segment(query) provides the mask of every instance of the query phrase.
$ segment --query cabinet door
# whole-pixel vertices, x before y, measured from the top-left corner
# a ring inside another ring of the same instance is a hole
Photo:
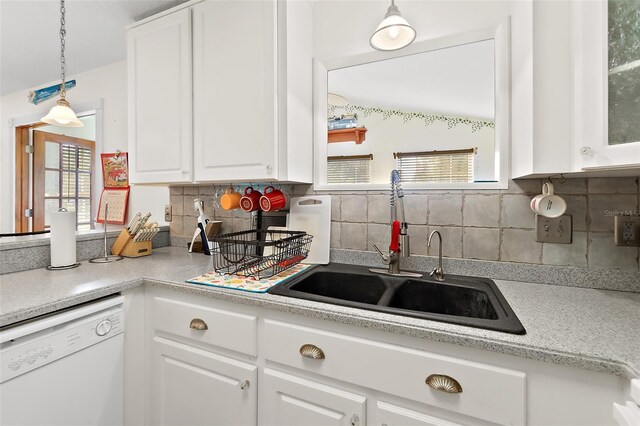
[[[376,424],[380,426],[460,426],[460,424],[452,422],[394,405],[385,402],[379,401],[376,406],[377,423]]]
[[[350,426],[365,425],[366,397],[304,379],[267,368],[262,376],[260,388],[261,396],[261,425],[332,426]]]
[[[634,26],[638,23],[634,20],[640,10],[639,2],[616,2],[604,0],[572,2],[573,16],[574,71],[575,79],[574,101],[575,107],[573,152],[577,170],[640,167],[640,111],[638,107],[640,100],[640,53],[636,47],[640,40]]]
[[[151,397],[150,412],[147,417],[152,425],[255,425],[257,414],[257,367],[252,365],[155,336],[152,343],[152,363],[149,392]]]
[[[129,29],[127,35],[128,86],[129,164],[132,183],[190,182],[192,178],[192,92],[191,9],[184,9]]]
[[[199,3],[193,7],[194,21],[194,171],[196,181],[276,179],[276,122],[275,35],[276,1],[240,1],[224,0]]]

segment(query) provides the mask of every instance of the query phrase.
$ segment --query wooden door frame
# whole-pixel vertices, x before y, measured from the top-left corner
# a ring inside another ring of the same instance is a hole
[[[30,232],[29,225],[29,218],[25,216],[25,212],[33,202],[33,194],[30,194],[29,188],[30,178],[30,155],[25,148],[30,145],[30,130],[46,125],[46,123],[40,122],[15,127],[15,210],[15,233]]]
[[[9,183],[8,191],[10,195],[3,193],[1,198],[4,206],[8,203],[11,207],[7,209],[7,220],[10,220],[9,227],[14,232],[20,232],[18,227],[22,228],[22,224],[25,224],[24,230],[29,233],[27,217],[23,221],[24,209],[29,208],[31,198],[26,195],[26,207],[22,208],[21,204],[23,196],[17,191],[22,189],[22,176],[18,173],[19,167],[21,172],[28,171],[28,167],[22,169],[23,160],[22,156],[26,154],[22,145],[28,142],[21,142],[21,134],[17,129],[37,127],[48,125],[39,120],[49,112],[50,106],[42,105],[37,105],[37,110],[32,114],[17,116],[10,116],[7,134],[8,139],[12,139],[11,144],[12,152],[8,153],[9,158],[14,158],[14,165],[9,165],[13,172],[9,172],[14,182]],[[104,143],[103,138],[104,126],[104,98],[94,98],[94,99],[82,102],[74,102],[73,107],[78,116],[95,115],[95,153],[102,151]],[[93,189],[96,194],[100,189],[99,184],[102,175],[97,175],[94,185],[99,185]],[[97,160],[94,164],[95,170],[100,170]],[[92,208],[94,212],[96,207],[92,202]],[[27,154],[26,165],[30,161]],[[14,214],[10,216],[12,209]],[[10,187],[14,188],[12,193]]]

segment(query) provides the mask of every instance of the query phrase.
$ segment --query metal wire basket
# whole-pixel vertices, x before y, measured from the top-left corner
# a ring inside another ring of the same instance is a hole
[[[302,231],[264,230],[249,230],[224,234],[213,237],[214,247],[212,254],[215,271],[221,274],[231,274],[252,277],[258,279],[267,278],[277,274],[299,263],[307,257],[313,236]]]

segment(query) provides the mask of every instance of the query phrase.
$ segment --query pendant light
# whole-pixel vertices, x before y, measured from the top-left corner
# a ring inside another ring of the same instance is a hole
[[[391,5],[388,9],[384,19],[378,26],[376,30],[370,39],[370,45],[375,49],[385,51],[397,50],[405,47],[412,43],[416,37],[416,32],[400,14],[399,9],[395,5],[394,0],[392,0]]]
[[[48,124],[68,127],[83,127],[84,123],[78,119],[76,115],[70,107],[70,104],[66,101],[65,76],[66,71],[65,52],[65,38],[66,34],[65,23],[65,0],[60,0],[60,7],[61,16],[60,25],[60,31],[61,53],[60,57],[61,71],[61,79],[60,98],[55,105],[45,117],[40,120]]]

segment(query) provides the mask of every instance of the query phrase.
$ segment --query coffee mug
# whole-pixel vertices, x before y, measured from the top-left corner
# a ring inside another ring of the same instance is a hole
[[[252,186],[245,188],[244,195],[240,200],[240,207],[246,212],[250,212],[255,211],[260,209],[260,199],[262,195],[258,190],[254,190]]]
[[[543,186],[543,193],[533,198],[530,203],[530,207],[535,213],[546,217],[553,218],[561,216],[565,213],[567,206],[565,201],[562,197],[555,195],[552,183],[545,183]]]
[[[228,188],[225,192],[220,198],[220,203],[221,207],[225,210],[230,210],[237,209],[240,205],[241,193],[237,192],[232,188]]]
[[[286,204],[286,198],[284,194],[280,189],[276,189],[272,186],[265,187],[264,194],[260,199],[260,206],[263,211],[267,212],[272,211],[276,211],[284,208]]]

